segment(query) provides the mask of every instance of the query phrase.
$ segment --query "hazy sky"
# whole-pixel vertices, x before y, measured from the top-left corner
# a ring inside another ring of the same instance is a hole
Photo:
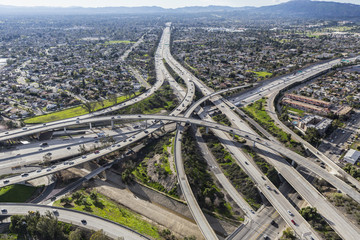
[[[60,6],[64,7],[73,6],[94,7],[117,6],[160,6],[166,8],[173,8],[187,6],[201,6],[214,5],[233,6],[237,7],[244,6],[255,6],[272,5],[274,4],[289,1],[287,0],[0,0],[0,5],[27,6]],[[360,0],[326,0],[328,1],[332,1],[348,3],[360,4]]]

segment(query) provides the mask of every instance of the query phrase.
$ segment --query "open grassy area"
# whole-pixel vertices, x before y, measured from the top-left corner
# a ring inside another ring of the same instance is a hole
[[[219,164],[223,171],[225,175],[230,181],[233,185],[249,204],[251,206],[256,210],[260,208],[261,204],[261,198],[259,193],[254,183],[250,177],[244,172],[232,157],[230,153],[226,150],[220,142],[218,138],[211,132],[207,133],[205,132],[205,128],[201,127],[200,129],[203,137],[207,145]]]
[[[280,128],[276,126],[273,119],[269,116],[265,110],[266,99],[264,98],[263,98],[243,108],[244,111],[253,118],[260,124],[273,134],[279,137],[282,142],[286,142],[290,140],[285,132],[283,132]]]
[[[250,116],[256,121],[264,128],[273,135],[281,142],[283,143],[292,150],[296,152],[301,155],[304,155],[304,149],[303,149],[301,144],[291,139],[291,134],[288,134],[285,132],[280,128],[275,125],[274,121],[268,114],[265,109],[266,101],[265,97],[251,104],[241,109]]]
[[[175,108],[178,104],[178,101],[168,83],[165,83],[162,87],[151,96],[141,101],[118,111],[119,114],[153,114],[161,112],[163,110],[170,111]]]
[[[130,210],[121,206],[115,202],[100,193],[94,192],[90,194],[82,190],[73,193],[71,197],[66,197],[55,202],[53,206],[57,206],[64,207],[74,209],[79,211],[88,212],[95,215],[108,219],[133,229],[138,232],[146,235],[154,239],[160,239],[159,230],[148,222],[143,220],[141,216]]]
[[[262,78],[270,77],[274,74],[271,73],[262,71],[257,72],[255,71],[248,71],[254,73],[259,77],[264,77]]]
[[[305,111],[288,106],[290,107],[287,108],[288,112],[290,112],[299,116],[302,117],[305,115]]]
[[[140,161],[135,168],[131,169],[131,173],[137,180],[150,187],[169,195],[170,196],[178,199],[179,197],[177,194],[176,184],[173,189],[167,190],[160,182],[160,180],[164,180],[169,176],[174,174],[170,167],[169,157],[169,153],[168,148],[173,147],[173,134],[169,133],[157,139],[152,141],[138,153],[138,161]],[[153,165],[157,168],[156,172],[158,176],[159,182],[152,180],[152,177],[148,173],[148,161],[156,156],[159,157],[159,162]]]
[[[65,119],[79,116],[87,114],[88,113],[81,105],[76,107],[75,107],[55,112],[44,115],[33,117],[25,120],[24,122],[27,124],[33,124],[44,123],[61,120]],[[105,100],[104,99],[103,104],[97,103],[95,107],[95,111],[115,105],[114,101],[109,100]],[[116,104],[123,102],[129,98],[125,96],[121,96],[117,98],[117,102]]]
[[[33,195],[37,188],[35,187],[28,186],[22,185],[12,185],[0,188],[0,202],[24,202],[30,198]]]
[[[113,40],[111,41],[107,41],[106,40],[105,45],[118,44],[128,44],[135,43],[135,42],[127,40]]]

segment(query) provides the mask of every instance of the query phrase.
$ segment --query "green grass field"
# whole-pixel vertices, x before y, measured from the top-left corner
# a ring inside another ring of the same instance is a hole
[[[248,72],[253,72],[254,73],[259,77],[263,77],[264,78],[273,76],[272,75],[272,73],[262,71],[258,72],[254,71],[250,71]]]
[[[30,198],[33,195],[37,188],[23,185],[12,185],[0,188],[0,202],[24,202]]]
[[[290,141],[290,140],[285,132],[274,124],[274,120],[269,116],[265,110],[266,99],[261,99],[243,108],[244,111],[252,117],[260,124],[264,127],[270,132],[274,134],[276,136],[280,138],[279,140],[283,142],[285,142]]]
[[[128,227],[138,232],[146,235],[154,239],[160,239],[159,230],[148,222],[142,219],[140,215],[135,213],[128,209],[121,206],[115,202],[100,193],[96,193],[98,200],[101,204],[96,204],[94,200],[91,199],[89,194],[81,190],[80,192],[84,197],[82,203],[86,202],[88,205],[88,211],[84,211],[85,205],[77,205],[75,200],[71,199],[71,203],[72,207],[69,208],[76,210],[90,213],[118,223]],[[53,204],[56,206],[64,207],[60,199]],[[96,207],[95,205],[99,206],[101,207]]]
[[[33,117],[25,120],[24,122],[27,124],[33,124],[44,123],[61,120],[65,119],[79,116],[84,115],[88,113],[83,107],[79,106],[71,108],[55,112],[44,115]],[[111,100],[105,100],[102,105],[98,102],[95,108],[95,111],[115,105]],[[123,102],[128,99],[126,96],[119,96],[117,100],[117,104]],[[135,94],[139,94],[138,92]]]
[[[305,115],[305,111],[298,109],[290,107],[288,107],[288,110],[289,112],[293,112],[293,114],[297,114],[299,116],[303,117]]]

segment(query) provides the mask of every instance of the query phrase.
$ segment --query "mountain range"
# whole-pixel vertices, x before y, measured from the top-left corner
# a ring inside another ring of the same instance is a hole
[[[107,7],[95,8],[73,7],[60,8],[58,7],[20,7],[0,5],[0,15],[27,14],[186,14],[190,13],[194,14],[198,13],[225,12],[240,12],[250,14],[260,14],[272,16],[311,18],[327,18],[332,19],[336,18],[341,19],[360,19],[360,5],[344,3],[322,1],[302,0],[293,0],[288,2],[275,5],[259,7],[239,7],[217,6],[197,7],[199,6],[168,9],[154,6],[152,7]]]

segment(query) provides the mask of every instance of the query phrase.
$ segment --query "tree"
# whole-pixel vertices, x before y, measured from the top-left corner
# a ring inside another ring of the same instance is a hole
[[[118,98],[116,94],[111,94],[109,97],[109,99],[114,105],[118,103]]]
[[[291,240],[295,240],[296,238],[292,230],[290,229],[292,228],[286,228],[283,232],[283,236],[280,238],[284,240],[286,239],[287,240],[287,239]]]
[[[141,93],[144,93],[146,90],[147,89],[143,86],[142,85],[139,89],[140,94]]]
[[[37,234],[36,234],[39,240],[57,239],[58,240],[66,239],[62,226],[58,223],[58,219],[52,214],[48,211],[47,211],[44,216],[42,216],[39,220],[36,225]]]
[[[92,102],[88,101],[81,105],[81,107],[87,111],[89,113],[93,112],[95,109],[97,103],[96,102]]]
[[[319,143],[320,139],[320,135],[316,129],[314,128],[308,128],[306,131],[305,140],[312,144],[313,145],[317,145]]]
[[[111,239],[107,236],[106,235],[103,231],[102,229],[95,232],[95,233],[91,235],[90,240],[109,240]]]
[[[70,240],[80,240],[84,239],[84,238],[83,234],[84,235],[81,229],[79,228],[78,227],[75,231],[71,231],[68,238]]]

